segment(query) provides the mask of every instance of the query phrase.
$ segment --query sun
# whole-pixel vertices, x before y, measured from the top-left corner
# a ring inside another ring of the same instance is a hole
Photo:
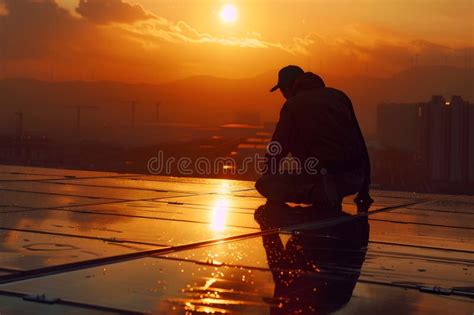
[[[238,16],[238,11],[236,7],[232,4],[226,4],[221,7],[219,14],[221,21],[225,23],[233,23],[237,20]]]

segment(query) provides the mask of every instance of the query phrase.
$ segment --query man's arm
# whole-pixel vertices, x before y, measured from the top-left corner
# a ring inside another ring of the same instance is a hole
[[[267,162],[267,173],[270,173],[274,171],[278,172],[281,159],[287,156],[290,150],[289,149],[292,129],[291,128],[291,122],[290,115],[287,103],[285,103],[282,108],[280,112],[280,116],[274,132],[266,154]]]
[[[363,185],[357,196],[355,200],[357,202],[367,202],[371,203],[371,199],[369,195],[369,188],[371,181],[371,167],[369,155],[364,136],[363,135],[351,101],[347,95],[345,95],[347,100],[348,105],[353,119],[355,123],[358,135],[359,140],[362,146],[362,159],[365,176]]]

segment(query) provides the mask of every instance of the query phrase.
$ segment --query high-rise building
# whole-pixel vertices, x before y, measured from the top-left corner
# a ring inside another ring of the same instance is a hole
[[[416,158],[418,165],[418,176],[423,177],[425,182],[463,184],[474,183],[474,105],[464,100],[459,96],[453,96],[448,100],[439,95],[434,95],[429,102],[421,103],[399,104],[379,104],[377,118],[377,130],[379,142],[386,151],[412,153]],[[402,170],[403,164],[398,167]]]

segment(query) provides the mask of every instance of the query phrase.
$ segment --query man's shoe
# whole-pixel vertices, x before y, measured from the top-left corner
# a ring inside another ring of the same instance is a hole
[[[374,201],[368,194],[366,195],[362,195],[358,194],[354,201],[356,203],[357,207],[357,212],[360,213],[367,213],[370,207]]]

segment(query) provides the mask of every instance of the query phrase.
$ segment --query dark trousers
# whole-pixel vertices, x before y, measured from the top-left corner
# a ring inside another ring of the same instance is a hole
[[[255,186],[259,193],[270,201],[281,202],[288,202],[310,204],[331,208],[340,206],[344,197],[356,193],[360,190],[364,180],[364,173],[362,169],[357,169],[352,171],[336,174],[301,175],[293,174],[272,174],[264,175],[256,181]]]

